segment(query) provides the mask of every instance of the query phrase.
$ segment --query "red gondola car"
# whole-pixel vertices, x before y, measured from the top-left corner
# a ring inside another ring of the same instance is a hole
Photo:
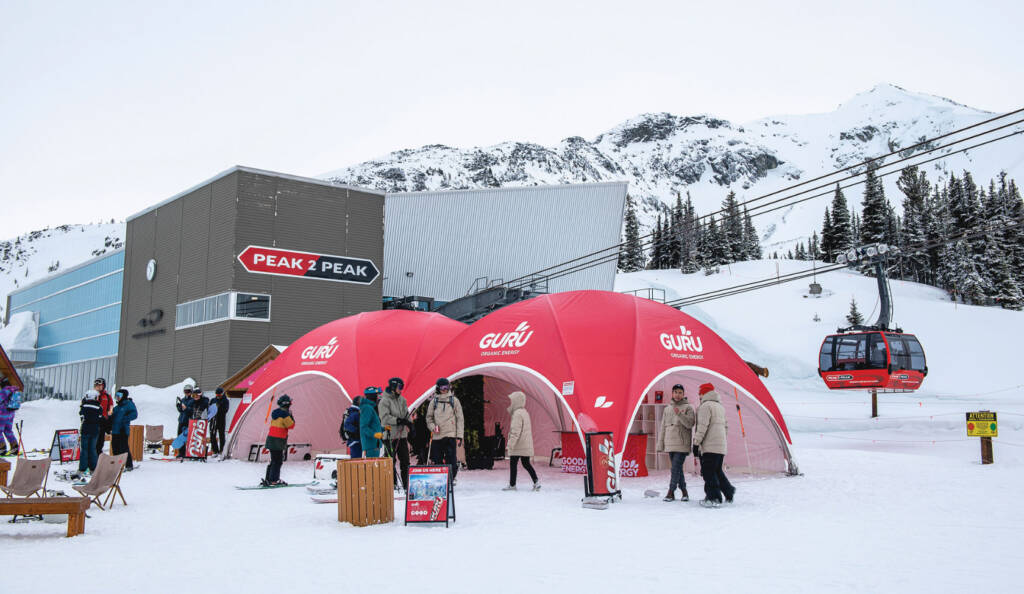
[[[864,331],[830,335],[823,341],[819,354],[819,374],[830,389],[865,389],[891,391],[914,391],[920,387],[928,371],[924,351],[916,337],[911,334],[887,331]]]

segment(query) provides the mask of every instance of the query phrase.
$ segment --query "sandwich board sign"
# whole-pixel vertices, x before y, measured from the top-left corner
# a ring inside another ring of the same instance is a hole
[[[78,429],[67,429],[65,430],[56,430],[53,439],[49,456],[51,461],[59,461],[62,463],[76,461],[80,459],[80,437]]]
[[[450,467],[446,465],[435,465],[431,466],[412,466],[409,470],[409,484],[406,497],[405,524],[416,523],[444,523],[446,527],[455,519],[454,497],[451,484]]]

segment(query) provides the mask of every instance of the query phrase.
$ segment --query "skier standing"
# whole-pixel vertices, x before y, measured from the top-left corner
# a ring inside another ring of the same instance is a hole
[[[525,409],[525,394],[519,390],[509,395],[511,403],[508,409],[511,414],[511,418],[507,443],[507,452],[510,462],[510,476],[509,485],[502,490],[509,491],[516,490],[517,465],[520,460],[524,468],[529,474],[533,482],[533,491],[537,491],[541,488],[537,475],[531,463],[531,459],[534,453],[531,422],[529,414]]]
[[[378,404],[378,411],[381,423],[384,427],[389,446],[393,457],[397,459],[400,472],[400,481],[403,489],[407,491],[410,461],[409,456],[408,435],[413,425],[409,417],[409,412],[405,399],[400,395],[404,386],[404,381],[398,377],[394,377],[389,380],[388,386]]]
[[[185,384],[183,388],[183,396],[176,399],[176,408],[179,413],[178,418],[177,430],[175,436],[179,436],[187,429],[189,416],[188,415],[188,404],[192,399],[192,393],[194,386],[191,384]]]
[[[671,401],[664,409],[662,413],[662,421],[657,436],[656,452],[668,452],[671,465],[671,472],[669,490],[663,501],[670,502],[675,500],[675,491],[677,487],[682,489],[680,501],[689,501],[683,469],[684,462],[691,449],[692,439],[692,430],[695,424],[695,411],[686,399],[684,387],[680,384],[675,384],[672,389]]]
[[[111,416],[111,455],[117,455],[127,452],[126,471],[133,471],[133,462],[128,443],[130,432],[130,423],[139,416],[134,402],[129,398],[127,389],[121,388],[115,392],[116,403]]]
[[[701,458],[701,473],[705,483],[705,498],[699,503],[705,507],[719,507],[722,502],[723,493],[726,502],[732,503],[735,490],[725,475],[723,469],[724,457],[727,452],[727,426],[724,409],[720,402],[720,397],[710,382],[700,385],[699,392],[701,402],[696,413],[696,424],[693,437],[694,442],[693,449],[694,455]]]
[[[19,446],[13,430],[14,417],[18,407],[15,396],[17,389],[6,376],[1,376],[0,381],[0,455],[19,455]]]
[[[288,485],[280,477],[280,472],[287,443],[288,433],[296,424],[290,408],[292,403],[291,399],[286,393],[277,399],[278,408],[273,411],[267,437],[264,446],[269,450],[270,458],[265,477],[261,482],[261,486],[283,486]]]
[[[113,399],[106,389],[105,378],[100,377],[95,379],[93,389],[99,393],[99,402],[102,412],[102,418],[100,423],[99,432],[96,445],[96,453],[97,457],[102,452],[105,442],[107,433],[110,433],[111,427],[110,417],[113,406]]]
[[[95,390],[88,390],[81,403],[79,412],[81,421],[80,432],[81,439],[79,469],[80,473],[91,472],[95,470],[98,459],[98,453],[96,449],[96,443],[100,433],[100,427],[103,420],[102,408],[100,404],[100,393]]]
[[[359,423],[361,444],[364,457],[371,458],[380,457],[381,441],[383,436],[381,423],[377,411],[377,402],[381,393],[381,388],[372,386],[364,389],[364,395],[360,402]]]
[[[435,387],[435,392],[428,405],[426,415],[427,425],[432,433],[431,454],[431,461],[435,464],[447,464],[451,466],[451,474],[453,485],[458,471],[457,446],[461,444],[464,434],[464,419],[460,400],[452,394],[450,382],[447,378],[438,378]]]
[[[359,424],[360,416],[360,412],[359,405],[361,401],[360,397],[356,396],[344,414],[340,430],[340,434],[349,451],[350,459],[362,458],[362,450],[360,438],[360,428]]]
[[[225,442],[226,417],[230,407],[230,402],[222,387],[218,387],[215,391],[215,397],[212,403],[216,405],[216,412],[211,422],[210,434],[212,451],[216,454],[220,454]]]

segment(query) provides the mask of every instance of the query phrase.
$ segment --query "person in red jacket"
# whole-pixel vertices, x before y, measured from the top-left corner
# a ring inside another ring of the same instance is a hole
[[[96,445],[96,452],[97,456],[102,452],[106,436],[111,430],[111,421],[110,419],[114,403],[113,399],[106,389],[106,383],[104,378],[100,377],[95,379],[93,389],[99,393],[99,401],[102,417],[100,423],[99,432]]]

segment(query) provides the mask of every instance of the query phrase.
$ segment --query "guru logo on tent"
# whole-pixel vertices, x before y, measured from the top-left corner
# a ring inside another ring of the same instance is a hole
[[[502,333],[489,333],[484,335],[479,344],[479,348],[484,349],[518,348],[524,346],[532,336],[533,332],[525,320],[516,327],[514,331]]]
[[[676,351],[703,352],[703,346],[700,337],[693,336],[691,331],[687,330],[684,326],[679,326],[679,334],[674,334],[662,333],[659,338],[662,346],[666,349],[672,351]]]
[[[316,345],[307,347],[301,351],[301,358],[305,364],[322,364],[331,358],[335,354],[339,347],[337,337],[333,337],[324,345]]]

